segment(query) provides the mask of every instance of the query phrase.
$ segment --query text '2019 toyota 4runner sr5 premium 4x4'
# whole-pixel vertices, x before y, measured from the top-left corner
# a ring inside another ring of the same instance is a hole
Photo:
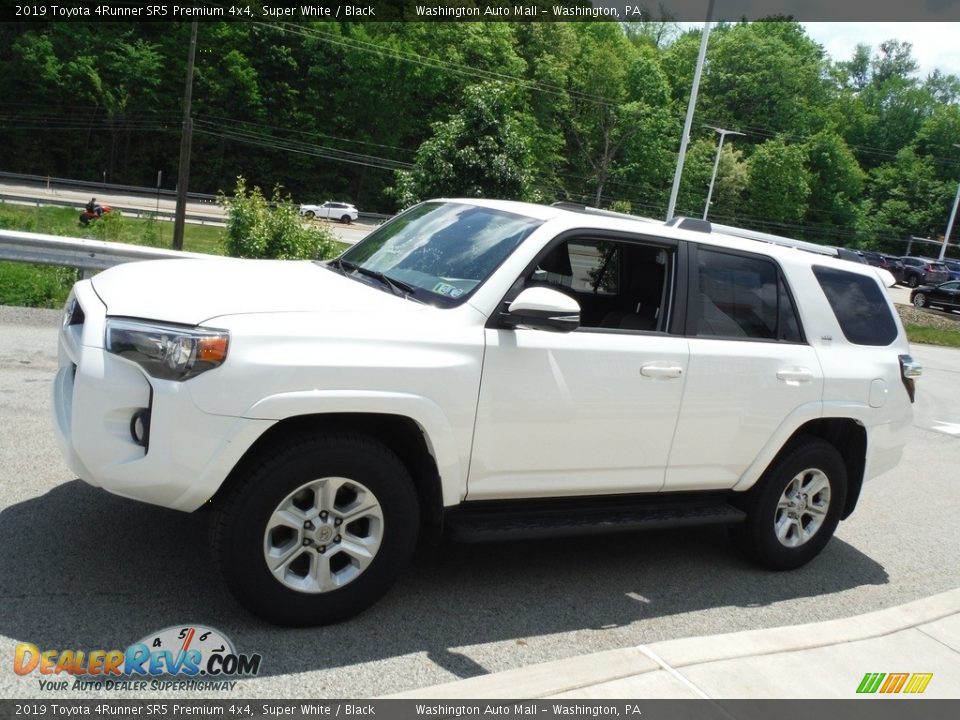
[[[54,403],[55,425],[68,465],[83,480],[123,496],[184,511],[211,507],[213,553],[236,599],[262,617],[281,624],[321,624],[345,619],[375,602],[404,570],[421,535],[440,531],[470,541],[631,530],[697,523],[728,523],[737,546],[762,567],[791,570],[813,559],[855,507],[863,483],[898,463],[911,418],[917,364],[875,268],[784,246],[712,232],[704,222],[692,229],[599,212],[498,201],[440,200],[420,204],[392,219],[334,261],[168,260],[122,265],[76,284],[63,315]]]

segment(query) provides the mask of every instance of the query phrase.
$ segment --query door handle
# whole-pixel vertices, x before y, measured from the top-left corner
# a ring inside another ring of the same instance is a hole
[[[814,377],[813,373],[809,369],[800,367],[786,368],[777,371],[776,375],[779,380],[783,381],[789,385],[798,385],[804,383],[809,383],[813,381]]]
[[[669,365],[658,363],[649,363],[642,366],[640,370],[640,374],[646,377],[668,379],[681,377],[683,372],[683,367],[675,365]]]

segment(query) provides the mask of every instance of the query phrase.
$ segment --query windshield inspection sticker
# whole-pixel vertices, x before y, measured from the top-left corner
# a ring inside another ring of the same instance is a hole
[[[432,292],[453,298],[459,297],[464,292],[460,289],[447,283],[440,281],[432,288]]]

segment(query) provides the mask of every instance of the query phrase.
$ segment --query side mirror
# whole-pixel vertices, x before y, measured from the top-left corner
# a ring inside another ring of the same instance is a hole
[[[546,287],[531,287],[522,291],[510,304],[506,312],[501,314],[501,323],[509,328],[521,326],[537,329],[564,332],[571,332],[580,326],[580,307],[576,300],[556,290]]]

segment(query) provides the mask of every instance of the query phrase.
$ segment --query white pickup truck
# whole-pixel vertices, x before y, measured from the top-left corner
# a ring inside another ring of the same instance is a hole
[[[735,543],[765,568],[791,569],[815,558],[856,504],[863,483],[897,464],[911,420],[915,378],[919,375],[898,318],[874,269],[802,250],[712,231],[707,223],[659,224],[587,209],[476,200],[435,200],[405,211],[334,261],[169,260],[121,265],[75,285],[64,312],[54,402],[55,425],[68,466],[83,480],[123,496],[188,512],[211,508],[213,552],[236,599],[267,620],[292,625],[331,623],[358,613],[385,593],[411,559],[419,535],[441,531],[467,541],[634,530],[697,523],[728,523]]]

